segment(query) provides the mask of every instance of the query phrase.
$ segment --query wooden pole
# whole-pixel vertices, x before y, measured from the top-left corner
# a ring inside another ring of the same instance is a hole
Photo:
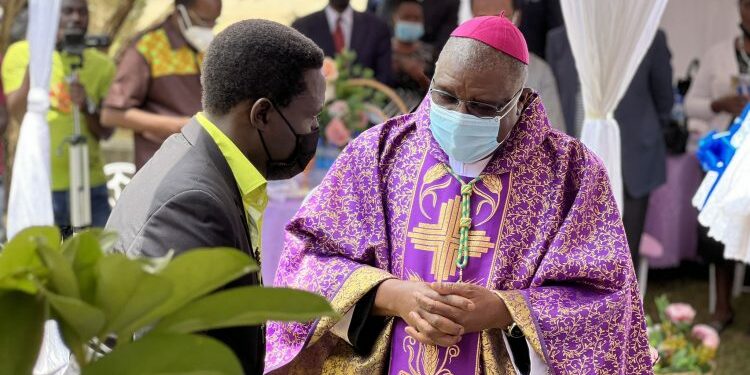
[[[110,40],[114,40],[117,35],[121,29],[128,17],[128,16],[135,6],[138,0],[125,0],[120,3],[107,24],[106,33],[110,38]]]
[[[27,0],[4,0],[3,3],[4,12],[0,29],[0,51],[5,52],[10,43],[12,27],[19,12],[23,9],[27,2]]]

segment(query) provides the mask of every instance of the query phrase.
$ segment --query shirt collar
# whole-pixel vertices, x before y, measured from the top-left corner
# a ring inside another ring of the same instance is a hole
[[[353,9],[349,6],[341,13],[338,12],[329,5],[325,7],[325,12],[328,23],[331,30],[335,29],[337,19],[341,16],[342,23],[345,25],[351,25],[353,21]]]
[[[243,198],[243,202],[255,208],[264,208],[267,202],[265,195],[266,180],[247,158],[231,140],[202,113],[197,113],[196,119],[216,143],[223,156],[224,156],[230,168]]]
[[[184,46],[188,45],[188,43],[178,26],[175,25],[173,17],[179,17],[179,13],[175,13],[166,19],[161,26],[168,38],[171,48],[174,50],[180,49]]]

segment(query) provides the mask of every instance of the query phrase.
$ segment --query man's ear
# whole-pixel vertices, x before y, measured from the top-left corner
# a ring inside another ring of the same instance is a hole
[[[265,130],[268,125],[268,118],[270,113],[273,109],[271,102],[266,98],[262,98],[255,101],[249,101],[248,104],[250,106],[250,110],[249,119],[251,127],[260,130]]]
[[[523,89],[516,107],[516,115],[520,115],[527,106],[529,105],[532,98],[532,93],[533,93],[532,89],[528,88],[523,88]]]

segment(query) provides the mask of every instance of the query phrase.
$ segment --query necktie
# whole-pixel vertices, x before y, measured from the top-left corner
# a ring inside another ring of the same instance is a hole
[[[336,22],[336,26],[332,36],[333,36],[335,51],[338,55],[344,49],[345,45],[345,39],[343,31],[342,24],[341,26],[342,20],[339,15]]]

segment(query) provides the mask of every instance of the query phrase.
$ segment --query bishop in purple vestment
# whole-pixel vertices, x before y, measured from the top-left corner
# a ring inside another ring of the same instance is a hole
[[[370,129],[351,143],[287,227],[287,239],[274,284],[317,292],[328,298],[341,316],[308,323],[272,323],[268,325],[266,368],[267,373],[320,374],[460,375],[467,374],[645,374],[652,373],[643,311],[621,220],[602,161],[578,141],[550,128],[540,96],[524,88],[529,53],[520,32],[503,16],[472,19],[455,30],[440,57],[430,92],[417,110]]]

